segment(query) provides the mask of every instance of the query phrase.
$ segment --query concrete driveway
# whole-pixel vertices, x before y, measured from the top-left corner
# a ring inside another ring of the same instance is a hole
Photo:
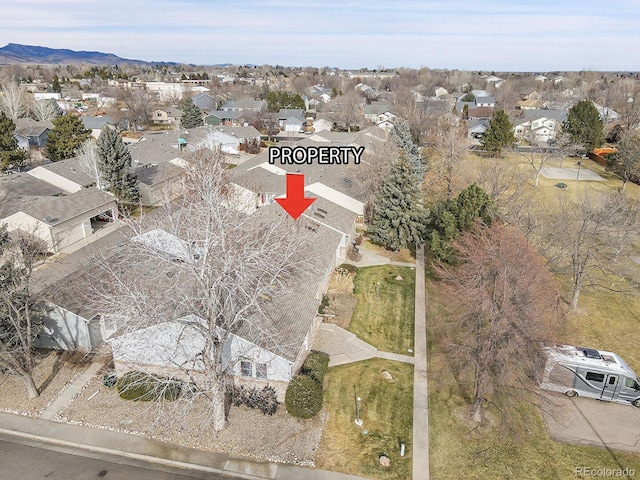
[[[543,176],[549,179],[579,180],[588,181],[602,181],[605,179],[598,174],[586,168],[581,168],[579,172],[579,178],[578,175],[578,168],[545,167],[541,171]]]
[[[601,446],[608,449],[640,453],[640,409],[632,406],[579,397],[569,398],[561,394],[545,392],[545,397],[548,401],[544,402],[543,415],[550,437],[558,441],[575,444]]]

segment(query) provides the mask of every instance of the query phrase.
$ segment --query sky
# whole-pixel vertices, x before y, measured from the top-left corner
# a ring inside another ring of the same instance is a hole
[[[115,0],[90,2],[86,0],[3,0],[0,6],[0,47],[10,43],[111,53],[125,58],[152,61],[169,61],[207,65],[220,63],[354,68],[437,68],[488,71],[525,71],[538,72],[579,70],[640,71],[640,0],[503,0],[445,1],[255,0]]]

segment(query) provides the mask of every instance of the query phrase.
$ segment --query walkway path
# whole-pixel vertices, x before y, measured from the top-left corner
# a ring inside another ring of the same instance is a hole
[[[320,351],[326,353],[330,356],[329,366],[331,367],[360,361],[375,358],[380,358],[414,364],[414,358],[410,356],[388,352],[379,351],[371,345],[361,340],[354,334],[334,324],[322,323],[313,345],[313,350]]]
[[[94,362],[77,378],[61,392],[57,398],[44,410],[40,416],[41,419],[50,420],[54,418],[56,414],[66,407],[71,401],[82,389],[97,373],[104,365],[102,362]]]
[[[415,302],[414,382],[413,441],[413,480],[429,480],[429,436],[428,413],[427,356],[425,271],[424,266],[424,245],[416,251]]]
[[[391,265],[400,266],[415,267],[415,263],[401,262],[394,261],[389,258],[379,254],[363,246],[359,247],[359,252],[361,257],[360,260],[356,261],[346,258],[343,263],[351,264],[360,267],[383,265]]]

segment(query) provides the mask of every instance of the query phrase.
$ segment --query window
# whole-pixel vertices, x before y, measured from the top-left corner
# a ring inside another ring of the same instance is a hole
[[[627,388],[631,388],[636,390],[640,390],[640,388],[635,380],[631,378],[626,378],[625,381],[625,385]]]
[[[586,380],[591,381],[602,383],[604,380],[604,374],[601,374],[593,372],[587,372],[586,375]]]
[[[266,379],[267,377],[267,364],[256,364],[256,377],[260,379]]]
[[[611,376],[608,381],[609,385],[615,385],[616,383],[617,377],[613,376]]]
[[[241,361],[241,375],[244,377],[251,377],[252,375],[252,366],[251,362],[247,361]]]

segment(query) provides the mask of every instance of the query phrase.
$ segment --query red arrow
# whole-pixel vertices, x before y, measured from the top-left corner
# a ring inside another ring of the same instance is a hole
[[[275,199],[295,221],[317,198],[304,198],[304,174],[294,174],[286,173],[286,196],[283,198],[277,198]]]

